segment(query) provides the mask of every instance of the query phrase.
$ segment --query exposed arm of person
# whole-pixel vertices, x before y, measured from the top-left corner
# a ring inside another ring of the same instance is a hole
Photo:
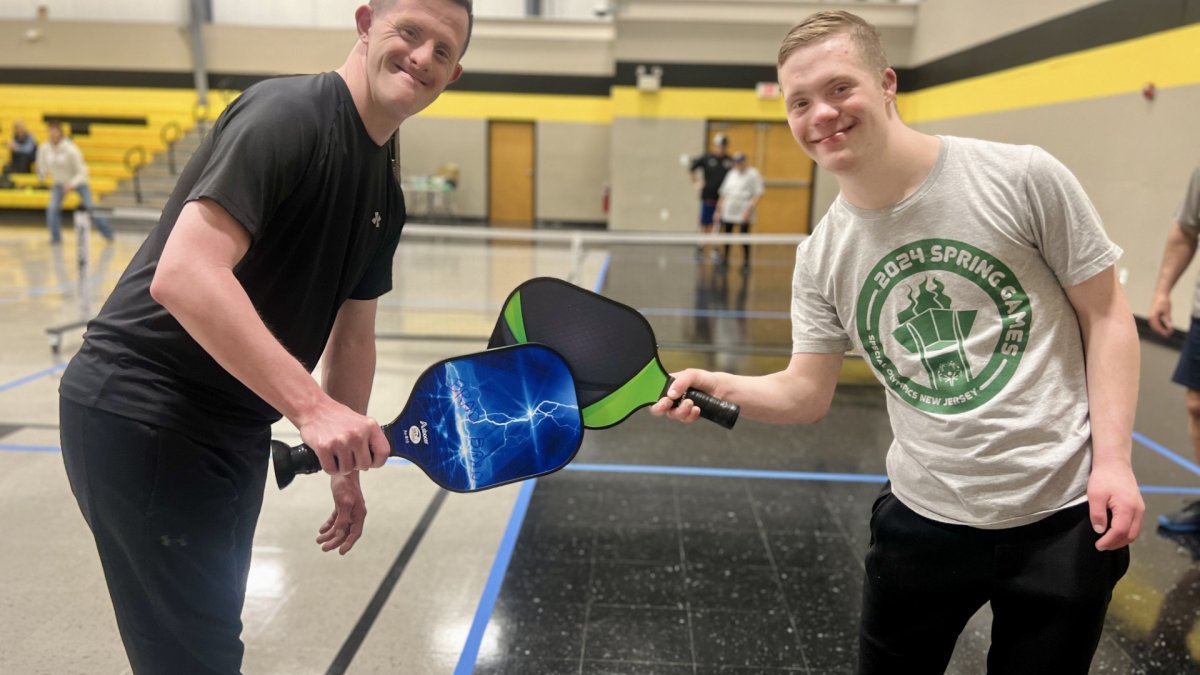
[[[698,158],[691,161],[688,167],[688,176],[692,183],[695,189],[699,190],[703,188],[704,183],[701,159]]]
[[[1096,543],[1097,550],[1113,550],[1127,545],[1139,535],[1145,506],[1131,467],[1132,437],[1139,378],[1140,359],[1138,337],[1132,314],[1114,268],[1110,267],[1086,281],[1066,289],[1066,293],[1077,314],[1084,349],[1089,413],[1092,436],[1093,456],[1088,488],[1091,521],[1096,532],[1103,535]]]
[[[1170,294],[1173,288],[1195,255],[1197,248],[1197,231],[1184,227],[1176,222],[1169,233],[1156,285],[1148,319],[1152,329],[1166,338],[1175,331],[1171,315],[1171,305]]]
[[[190,202],[184,207],[159,260],[149,292],[222,367],[299,427],[303,441],[315,451],[326,473],[343,473],[384,464],[388,454],[388,444],[376,422],[328,396],[293,355],[284,348],[263,322],[232,270],[249,249],[251,241],[248,231],[214,201],[203,199]]]
[[[650,408],[652,415],[665,415],[688,424],[698,419],[700,411],[689,399],[672,408],[673,402],[689,388],[694,388],[740,405],[741,416],[761,422],[780,424],[806,424],[818,422],[829,410],[844,356],[840,353],[795,353],[785,370],[762,376],[743,376],[728,373],[689,369],[673,374],[675,378],[670,391]]]
[[[377,300],[347,300],[339,311],[322,359],[323,388],[329,396],[362,415],[366,414],[376,367],[375,323],[377,308]],[[334,504],[333,513],[321,527],[316,540],[324,552],[336,549],[342,556],[350,551],[363,532],[367,511],[359,480],[358,471],[347,474],[331,476],[331,488]]]

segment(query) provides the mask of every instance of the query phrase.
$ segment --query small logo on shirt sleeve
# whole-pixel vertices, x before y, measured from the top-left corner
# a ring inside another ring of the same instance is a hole
[[[380,225],[381,220],[380,212],[376,211],[372,220],[371,221],[377,230]]]

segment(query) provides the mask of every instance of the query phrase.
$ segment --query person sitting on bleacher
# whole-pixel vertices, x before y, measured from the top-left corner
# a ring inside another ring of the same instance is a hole
[[[4,165],[3,174],[18,173],[30,173],[37,151],[37,143],[35,138],[27,129],[23,121],[18,119],[13,121],[12,139],[9,143],[11,157],[9,163]]]
[[[114,236],[106,218],[97,214],[88,183],[88,169],[81,152],[74,142],[64,136],[61,121],[49,121],[47,125],[49,138],[38,147],[36,165],[39,178],[44,181],[48,172],[53,178],[50,201],[47,207],[47,225],[50,231],[52,245],[61,242],[61,208],[64,198],[72,190],[78,192],[81,204],[92,216],[92,221],[107,240],[112,241]]]

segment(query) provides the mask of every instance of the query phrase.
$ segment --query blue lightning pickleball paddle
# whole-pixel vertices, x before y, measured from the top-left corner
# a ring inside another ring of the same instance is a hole
[[[403,410],[391,423],[381,426],[391,446],[391,456],[409,459],[441,487],[457,492],[473,492],[551,473],[570,463],[581,445],[584,430],[572,373],[563,356],[545,345],[525,344],[449,358],[433,365],[420,374]],[[286,487],[298,473],[315,473],[321,470],[318,456],[306,445],[289,447],[287,443],[272,440],[272,455],[278,487]]]
[[[642,314],[635,309],[557,278],[539,277],[523,282],[506,299],[489,342],[489,347],[529,343],[545,344],[563,355],[573,372],[585,427],[591,429],[606,428],[620,423],[639,408],[652,404],[664,395],[672,381],[659,359],[657,343],[651,326]],[[700,408],[700,416],[732,429],[740,411],[739,406],[695,389],[688,389],[676,402],[689,398]]]

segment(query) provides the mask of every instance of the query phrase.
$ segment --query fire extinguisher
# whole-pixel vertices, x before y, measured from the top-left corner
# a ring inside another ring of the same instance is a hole
[[[609,214],[610,208],[610,186],[607,182],[603,184],[602,191],[602,210],[605,215]]]

